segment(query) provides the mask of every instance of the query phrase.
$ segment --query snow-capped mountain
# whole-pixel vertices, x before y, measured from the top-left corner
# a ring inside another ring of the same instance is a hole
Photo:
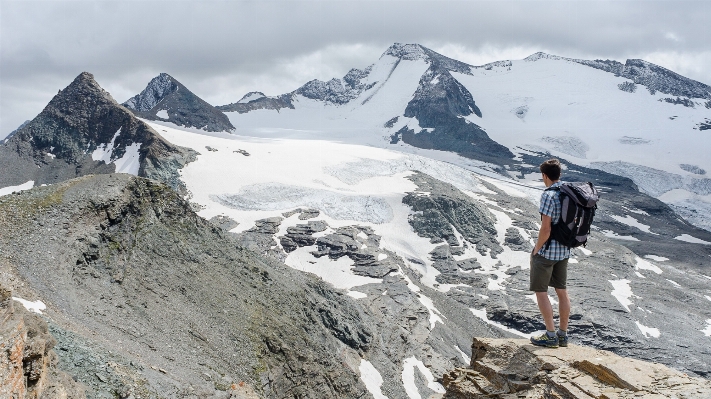
[[[179,126],[201,129],[212,132],[233,130],[234,128],[223,113],[194,94],[173,77],[165,73],[161,73],[150,81],[143,91],[122,104],[133,111],[136,115],[150,120],[167,121]]]
[[[327,82],[312,81],[289,93],[271,97],[259,92],[248,93],[235,103],[221,107],[235,127],[234,133],[201,131],[158,119],[144,123],[169,145],[197,155],[192,162],[174,165],[184,190],[182,198],[152,182],[111,176],[65,183],[84,208],[68,207],[68,220],[98,206],[109,220],[81,219],[81,231],[102,231],[69,248],[78,255],[58,257],[63,282],[40,272],[54,252],[34,254],[32,243],[15,234],[0,237],[24,259],[14,266],[37,296],[54,305],[56,314],[103,333],[81,338],[111,349],[116,381],[126,369],[151,390],[184,393],[198,388],[209,394],[230,381],[243,381],[264,397],[329,397],[420,398],[443,393],[441,375],[471,361],[471,336],[526,337],[543,327],[534,297],[528,290],[528,261],[540,224],[537,202],[543,187],[537,165],[552,154],[564,159],[564,180],[595,182],[603,193],[589,243],[570,259],[569,285],[573,307],[570,328],[572,342],[661,363],[701,376],[710,376],[711,233],[687,222],[672,197],[691,203],[690,210],[705,204],[708,137],[700,130],[708,115],[706,97],[683,97],[680,93],[702,96],[707,87],[650,64],[595,61],[613,72],[576,60],[538,54],[522,60],[470,66],[418,45],[395,44],[371,65]],[[13,214],[23,200],[44,201],[66,187],[39,188],[0,202],[0,215]],[[33,121],[10,140],[11,144],[31,128],[58,142],[83,135]],[[159,110],[167,85],[157,83],[153,94],[132,99],[132,106]],[[124,146],[112,125],[101,144],[89,144],[83,155]],[[65,351],[58,354],[84,379],[97,385],[92,371]],[[61,109],[62,115],[76,113],[75,124],[90,122],[78,97]],[[74,238],[28,222],[29,237],[51,233],[68,242]],[[195,322],[171,304],[186,304]],[[60,226],[50,211],[41,222]],[[285,329],[262,322],[265,318],[285,323]],[[178,339],[177,344],[161,339],[162,333]],[[90,310],[80,298],[95,300]]]
[[[501,61],[479,66],[473,66],[450,59],[421,46],[395,44],[384,53],[376,63],[365,69],[355,91],[338,79],[327,82],[312,81],[291,93],[276,97],[289,106],[277,115],[258,107],[244,108],[235,113],[223,107],[239,132],[252,135],[276,129],[299,129],[301,136],[332,138],[344,132],[340,138],[383,146],[383,135],[393,144],[400,142],[414,147],[454,152],[469,158],[508,166],[508,174],[520,179],[536,171],[520,161],[520,154],[550,153],[576,165],[594,168],[628,177],[644,192],[669,204],[684,218],[699,227],[711,229],[710,205],[711,181],[704,172],[711,169],[711,159],[707,155],[711,137],[702,133],[708,124],[711,87],[642,60],[629,60],[624,64],[614,61],[591,61],[571,59],[539,53],[518,61]]]
[[[0,186],[11,192],[14,186],[25,189],[34,185],[49,184],[88,174],[111,173],[127,173],[162,180],[177,189],[183,186],[176,171],[196,156],[191,151],[168,143],[154,130],[133,116],[98,85],[91,74],[83,72],[71,84],[57,94],[37,117],[22,126],[0,146],[0,162],[3,172],[0,176]]]

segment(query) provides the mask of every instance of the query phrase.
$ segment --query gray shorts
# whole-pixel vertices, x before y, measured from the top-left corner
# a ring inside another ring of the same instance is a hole
[[[566,289],[567,277],[567,272],[568,258],[558,261],[550,260],[537,254],[530,257],[530,291],[541,292],[547,292],[549,286],[560,289]]]

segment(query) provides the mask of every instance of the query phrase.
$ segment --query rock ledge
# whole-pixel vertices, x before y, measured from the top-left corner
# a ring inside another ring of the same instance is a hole
[[[472,360],[469,368],[456,369],[443,376],[443,381],[446,391],[444,398],[585,398],[683,398],[711,398],[711,381],[691,377],[662,365],[619,356],[609,352],[570,344],[567,348],[547,348],[537,347],[522,339],[494,339],[474,338],[472,346]]]

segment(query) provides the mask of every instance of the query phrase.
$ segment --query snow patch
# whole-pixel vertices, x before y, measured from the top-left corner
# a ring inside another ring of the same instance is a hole
[[[460,355],[466,364],[469,365],[471,362],[471,358],[465,353],[456,345],[454,345],[454,347]]]
[[[402,380],[407,394],[410,399],[423,399],[415,383],[415,366],[419,370],[426,379],[428,388],[436,393],[440,393],[442,394],[446,392],[443,386],[436,382],[432,373],[420,360],[413,356],[404,360],[403,365]],[[430,395],[426,395],[428,398]]]
[[[639,257],[634,258],[636,262],[635,267],[635,269],[640,270],[648,270],[652,271],[657,274],[661,274],[662,270],[657,266],[648,261],[645,260]]]
[[[112,160],[115,143],[115,141],[121,132],[121,128],[119,128],[113,137],[110,143],[105,143],[98,146],[92,153],[92,159],[95,161],[102,161],[106,164],[114,163],[116,173],[125,173],[135,175],[137,176],[140,168],[140,151],[141,143],[132,143],[126,147],[124,155],[118,159]]]
[[[503,325],[495,321],[489,320],[486,311],[486,307],[478,310],[473,308],[468,308],[474,315],[482,320],[486,323],[508,332],[521,337],[526,338],[530,338],[531,334],[527,334],[509,327]]]
[[[708,325],[707,326],[704,330],[700,330],[707,336],[711,336],[711,319],[707,319],[706,321]]]
[[[629,299],[633,294],[631,289],[629,285],[630,281],[625,279],[619,280],[608,280],[612,285],[614,289],[610,294],[615,297],[625,309],[628,312],[630,312],[629,304],[630,305],[634,304]]]
[[[161,110],[156,113],[157,118],[158,117],[164,119],[169,119],[169,115],[167,110]]]
[[[380,261],[385,260],[388,256],[387,254],[381,253],[379,254],[378,255],[377,260]]]
[[[362,358],[359,368],[360,376],[361,380],[368,390],[373,396],[374,399],[389,399],[381,392],[381,387],[384,381],[381,375],[375,367],[368,361]]]
[[[264,94],[257,92],[252,92],[245,95],[240,101],[239,99],[238,103],[248,103],[261,98],[264,98],[265,96]]]
[[[669,260],[669,258],[653,255],[645,255],[644,258],[650,259],[656,261],[661,262]]]
[[[674,281],[669,279],[665,279],[669,282],[676,287],[681,287],[681,285]]]
[[[623,236],[619,235],[613,231],[611,230],[601,230],[602,234],[607,237],[621,240],[634,241],[640,241],[640,240],[632,236]]]
[[[697,238],[687,234],[683,234],[681,235],[674,238],[674,239],[685,242],[698,244],[711,245],[711,242],[710,242],[703,240]]]
[[[35,302],[30,301],[17,297],[12,297],[12,299],[16,301],[21,303],[28,311],[40,314],[42,314],[42,311],[46,309],[46,305],[42,301],[38,300],[34,301]]]
[[[33,182],[32,180],[27,182],[20,185],[14,186],[10,186],[2,188],[0,188],[0,196],[4,196],[12,193],[30,189],[34,187],[34,180]]]
[[[347,294],[348,295],[356,299],[360,299],[368,297],[367,296],[367,294],[357,291],[348,291]]]
[[[318,276],[336,288],[345,289],[350,289],[354,287],[372,283],[381,283],[383,279],[378,279],[369,277],[356,275],[352,272],[353,262],[350,258],[344,256],[334,261],[325,255],[319,258],[314,257],[310,252],[317,250],[316,246],[309,246],[307,247],[300,247],[290,253],[286,259],[285,264],[297,270],[314,274]]]
[[[660,334],[660,331],[656,328],[649,327],[642,325],[639,321],[635,321],[635,323],[645,337],[650,337],[659,338]]]
[[[634,227],[646,233],[657,235],[659,235],[650,231],[650,226],[641,223],[634,218],[628,215],[624,217],[616,215],[610,215],[610,217],[617,221],[621,223],[629,226]]]
[[[592,251],[582,247],[579,247],[575,249],[578,250],[582,251],[581,252],[587,256],[588,256],[592,255]]]
[[[139,171],[140,167],[140,152],[141,143],[132,143],[131,145],[127,146],[124,155],[120,158],[112,162],[115,164],[115,173],[125,173],[133,175],[138,176]]]
[[[705,298],[710,301],[711,301],[711,296],[705,295]]]
[[[119,128],[112,138],[112,140],[108,143],[104,143],[98,146],[92,153],[92,159],[95,161],[104,161],[105,164],[110,164],[114,146],[114,144],[116,139],[120,134],[122,128]]]

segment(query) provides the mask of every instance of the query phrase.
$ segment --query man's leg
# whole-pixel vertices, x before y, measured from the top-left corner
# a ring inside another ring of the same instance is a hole
[[[556,293],[558,298],[559,306],[559,328],[564,331],[568,331],[568,324],[571,306],[569,297],[567,293],[567,289],[562,289],[556,288]],[[539,298],[539,308],[541,307]]]
[[[544,321],[547,331],[555,331],[554,319],[553,314],[553,310],[547,292],[535,292],[539,309],[543,317]],[[567,323],[567,317],[566,319],[566,325]]]

